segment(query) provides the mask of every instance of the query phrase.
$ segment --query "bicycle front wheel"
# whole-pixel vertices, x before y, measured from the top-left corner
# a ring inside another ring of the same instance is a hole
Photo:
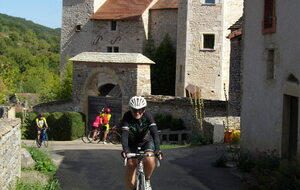
[[[40,142],[37,138],[35,139],[37,147],[40,148],[41,147],[41,143]]]
[[[44,136],[43,143],[45,147],[48,147],[48,137],[47,133],[44,133]]]
[[[137,190],[146,190],[145,179],[145,175],[141,173],[137,178]]]
[[[93,131],[88,131],[87,134],[82,136],[81,138],[84,143],[91,143],[93,135]]]
[[[113,144],[120,144],[120,138],[121,138],[118,134],[114,133],[110,133],[112,134],[109,134],[109,141]]]

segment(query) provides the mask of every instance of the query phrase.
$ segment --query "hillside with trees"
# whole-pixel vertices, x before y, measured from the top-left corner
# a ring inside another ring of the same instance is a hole
[[[50,101],[60,99],[69,98],[72,93],[61,87],[70,84],[72,68],[67,69],[62,81],[60,81],[59,65],[60,59],[60,28],[52,29],[32,22],[24,19],[10,16],[4,14],[0,14],[0,103],[3,104],[8,94],[21,93],[39,93],[42,101]],[[70,68],[70,63],[66,65]]]

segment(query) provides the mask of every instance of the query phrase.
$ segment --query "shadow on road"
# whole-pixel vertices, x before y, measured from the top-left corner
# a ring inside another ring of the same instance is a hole
[[[123,190],[124,179],[123,174],[125,169],[122,165],[122,159],[120,156],[120,150],[67,150],[63,152],[61,151],[57,152],[60,154],[64,154],[64,158],[61,163],[57,172],[57,176],[60,181],[63,190],[91,190],[95,189],[100,190]]]
[[[215,150],[215,146],[202,146],[204,147],[188,148],[183,148],[164,150],[164,159],[161,164],[161,167],[157,168],[156,169],[151,179],[153,190],[230,190],[238,190],[242,189],[241,183],[240,179],[232,174],[229,168],[216,168],[210,165],[216,160]],[[96,150],[72,150],[58,151],[57,154],[65,155],[62,161],[57,172],[57,175],[60,181],[63,190],[115,190],[124,190],[124,177],[125,167],[123,167],[123,160],[120,155],[120,150],[94,149]]]

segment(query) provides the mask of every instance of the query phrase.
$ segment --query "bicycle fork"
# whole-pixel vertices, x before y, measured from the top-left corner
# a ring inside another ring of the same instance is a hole
[[[145,176],[144,171],[143,162],[144,161],[140,160],[138,162],[137,172],[136,170],[137,174],[136,172],[136,182],[137,182],[136,186],[136,190],[145,190]]]

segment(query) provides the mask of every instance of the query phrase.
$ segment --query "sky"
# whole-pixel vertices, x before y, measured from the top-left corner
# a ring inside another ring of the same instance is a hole
[[[11,16],[23,18],[27,20],[33,21],[35,23],[52,28],[61,28],[62,14],[62,1],[64,0],[0,0],[0,13],[5,14]]]

